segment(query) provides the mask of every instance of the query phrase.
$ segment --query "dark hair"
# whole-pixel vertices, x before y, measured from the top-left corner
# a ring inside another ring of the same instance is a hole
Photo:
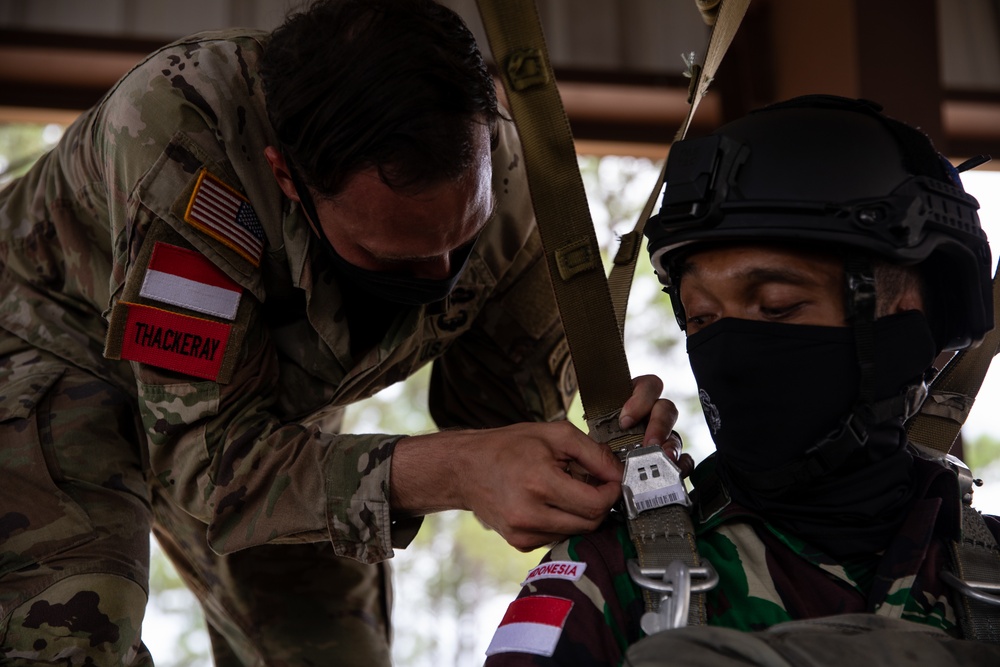
[[[376,167],[384,183],[398,190],[410,190],[459,177],[472,165],[475,125],[486,123],[493,134],[498,116],[496,91],[473,36],[457,13],[430,0],[320,0],[305,11],[292,15],[272,33],[263,55],[261,74],[269,117],[284,152],[307,184],[326,197],[337,196],[348,178],[362,169]]]

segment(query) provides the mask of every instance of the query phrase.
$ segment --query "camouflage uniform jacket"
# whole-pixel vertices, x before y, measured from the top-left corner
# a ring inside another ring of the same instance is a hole
[[[258,68],[267,33],[235,30],[193,35],[157,51],[135,67],[96,106],[78,118],[55,148],[0,195],[0,325],[34,348],[44,350],[135,394],[148,442],[148,458],[154,478],[173,502],[206,524],[209,544],[221,554],[264,543],[332,541],[338,554],[370,562],[385,559],[414,531],[393,526],[388,505],[390,458],[399,435],[338,435],[343,406],[368,397],[434,360],[430,411],[440,426],[490,427],[520,421],[561,419],[576,387],[540,244],[512,123],[502,122],[492,167],[498,210],[481,235],[456,288],[445,302],[400,311],[379,343],[354,357],[340,288],[297,205],[284,198],[263,156],[264,147],[278,144],[267,119]],[[16,378],[0,371],[0,420],[20,396]]]
[[[706,596],[708,624],[746,631],[760,630],[785,621],[851,613],[872,613],[936,626],[955,636],[959,634],[948,588],[938,574],[949,561],[947,543],[957,538],[961,523],[958,487],[954,475],[938,464],[917,459],[917,494],[906,520],[880,559],[868,562],[838,562],[733,503],[696,526],[699,553],[711,563],[720,575],[719,585]],[[510,606],[489,650],[508,648],[487,658],[486,667],[571,665],[575,667],[621,665],[627,648],[644,636],[638,624],[645,609],[641,592],[628,575],[625,561],[636,556],[624,522],[612,517],[598,532],[569,539],[550,550],[539,567],[530,571],[517,600]],[[1000,520],[986,516],[991,532],[1000,536]],[[551,657],[541,654],[553,650]]]

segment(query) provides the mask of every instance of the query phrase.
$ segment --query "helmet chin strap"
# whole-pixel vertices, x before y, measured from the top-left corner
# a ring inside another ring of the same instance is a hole
[[[805,452],[802,458],[767,472],[742,475],[737,471],[732,471],[742,484],[761,496],[775,497],[804,486],[837,470],[856,452],[868,446],[870,427],[897,418],[905,420],[917,411],[928,393],[924,382],[909,387],[905,393],[881,400],[875,400],[875,360],[874,327],[876,316],[876,290],[873,265],[868,257],[859,253],[850,253],[845,262],[845,280],[847,319],[854,331],[857,361],[860,371],[859,396],[853,408],[829,434]]]

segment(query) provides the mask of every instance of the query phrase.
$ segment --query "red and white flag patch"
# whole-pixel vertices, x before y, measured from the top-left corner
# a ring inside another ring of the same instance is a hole
[[[184,216],[185,221],[210,236],[220,241],[250,261],[254,266],[258,266],[263,251],[265,235],[255,211],[244,196],[211,174],[206,170],[202,170],[199,176]]]
[[[486,652],[487,656],[501,653],[518,652],[550,657],[554,653],[566,621],[573,605],[572,600],[548,596],[536,596],[517,599],[510,604]]]
[[[198,252],[156,241],[139,294],[146,298],[230,320],[235,319],[243,289],[204,256]]]
[[[139,362],[211,380],[218,380],[231,330],[231,325],[188,316],[139,304],[120,302],[118,305],[128,309],[120,353],[121,358]]]
[[[571,561],[551,561],[542,563],[530,571],[525,580],[520,584],[523,586],[534,580],[543,579],[561,579],[573,581],[580,580],[586,569],[586,563]]]

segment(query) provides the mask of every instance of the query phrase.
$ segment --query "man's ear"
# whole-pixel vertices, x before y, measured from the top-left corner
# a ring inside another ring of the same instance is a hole
[[[285,195],[290,199],[297,202],[300,200],[293,181],[291,175],[289,168],[281,151],[273,146],[267,146],[264,150],[264,155],[279,186]]]

